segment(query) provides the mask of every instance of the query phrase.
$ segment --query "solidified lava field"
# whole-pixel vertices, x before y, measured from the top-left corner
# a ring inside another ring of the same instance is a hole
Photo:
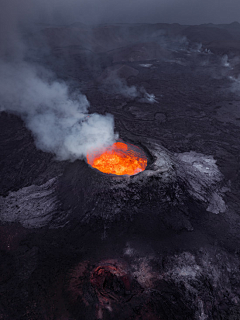
[[[38,63],[53,71],[57,78],[68,83],[72,90],[80,89],[90,103],[89,112],[114,115],[115,130],[124,142],[135,145],[147,155],[147,168],[134,176],[119,176],[103,173],[91,167],[85,160],[59,161],[51,154],[37,149],[32,134],[17,114],[0,112],[0,173],[0,320],[89,320],[93,319],[148,320],[235,320],[240,319],[240,144],[240,24],[234,23],[229,25],[182,26],[177,24],[121,24],[90,27],[80,24],[69,26],[46,26],[26,37],[29,63]]]

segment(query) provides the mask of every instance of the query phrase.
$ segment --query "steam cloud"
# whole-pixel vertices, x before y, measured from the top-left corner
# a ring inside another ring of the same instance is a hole
[[[154,94],[150,94],[146,91],[144,87],[137,88],[136,86],[132,85],[133,86],[128,86],[126,81],[124,79],[120,79],[116,78],[112,83],[112,91],[118,94],[118,93],[127,98],[133,99],[138,98],[140,102],[144,103],[148,103],[152,104],[156,102],[155,96]]]
[[[0,18],[0,111],[5,111],[19,115],[25,122],[27,127],[31,130],[35,139],[37,147],[44,151],[54,153],[59,160],[72,160],[83,157],[92,150],[106,147],[114,142],[117,137],[114,133],[114,118],[110,115],[88,114],[89,103],[86,97],[79,92],[71,93],[70,88],[65,82],[54,79],[54,75],[48,70],[42,67],[26,62],[25,57],[27,50],[22,39],[25,32],[29,33],[31,26],[40,20],[42,15],[48,8],[47,2],[42,3],[37,0],[32,1],[24,0],[20,3],[15,0],[2,0]]]
[[[88,152],[97,148],[103,148],[113,143],[115,139],[114,130],[114,121],[111,115],[88,114],[89,103],[86,97],[80,93],[70,94],[68,86],[63,82],[53,80],[53,75],[48,71],[42,68],[34,67],[24,62],[18,63],[0,63],[0,97],[1,111],[5,111],[17,114],[23,118],[27,126],[32,132],[35,138],[37,147],[44,151],[55,153],[59,160],[75,159],[84,157]]]
[[[129,99],[135,99],[137,98],[139,102],[152,104],[157,102],[157,101],[154,94],[149,94],[144,87],[137,88],[135,85],[128,86],[126,79],[122,79],[116,74],[115,74],[106,79],[103,83],[103,90],[109,93],[120,95]]]

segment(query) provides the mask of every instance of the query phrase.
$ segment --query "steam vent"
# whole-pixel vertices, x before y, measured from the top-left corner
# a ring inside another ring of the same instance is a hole
[[[88,154],[87,159],[88,163],[93,167],[97,169],[102,172],[109,174],[122,175],[134,175],[140,172],[144,171],[147,165],[147,158],[143,151],[139,148],[133,145],[120,142],[115,142],[112,146],[108,147],[103,153],[97,152],[93,152],[92,154]]]

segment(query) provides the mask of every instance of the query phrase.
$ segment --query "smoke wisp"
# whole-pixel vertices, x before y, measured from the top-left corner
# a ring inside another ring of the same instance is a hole
[[[133,100],[137,99],[139,102],[152,104],[157,102],[157,101],[154,94],[149,94],[144,87],[138,87],[134,85],[128,85],[127,80],[123,78],[120,78],[116,73],[115,75],[110,77],[103,81],[102,88],[106,93],[115,95],[119,95],[128,99]]]

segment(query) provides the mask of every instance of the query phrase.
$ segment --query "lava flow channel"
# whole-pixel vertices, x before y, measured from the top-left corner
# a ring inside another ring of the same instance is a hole
[[[95,152],[87,155],[87,160],[90,165],[95,168],[102,172],[109,174],[122,175],[133,175],[145,170],[147,163],[147,158],[141,149],[135,146],[126,144],[121,142],[116,142],[111,146],[106,149],[103,153]]]

